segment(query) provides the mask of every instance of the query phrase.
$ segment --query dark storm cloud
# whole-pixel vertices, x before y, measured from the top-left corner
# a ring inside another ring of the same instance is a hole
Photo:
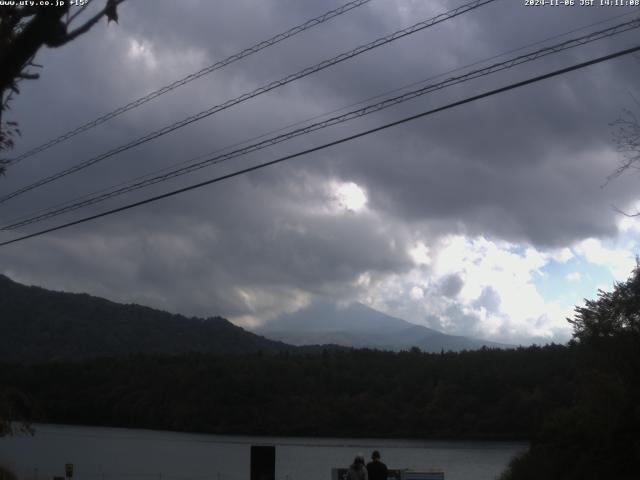
[[[331,213],[314,211],[315,205],[308,199],[322,196],[298,177],[294,195],[261,188],[242,178],[233,183],[233,189],[216,191],[200,200],[208,202],[186,214],[175,204],[158,206],[157,214],[134,212],[126,218],[115,218],[94,226],[91,233],[69,231],[56,237],[36,240],[33,247],[19,245],[13,248],[13,256],[5,261],[5,269],[26,281],[37,283],[37,279],[45,277],[51,287],[82,291],[85,285],[79,278],[92,278],[90,291],[127,301],[137,301],[190,314],[212,315],[222,311],[227,315],[247,315],[245,292],[270,293],[283,307],[287,305],[287,296],[295,297],[297,292],[331,295],[338,299],[358,290],[354,285],[361,273],[386,274],[407,269],[410,265],[406,252],[406,239],[401,230],[391,232],[378,220],[345,212]],[[268,312],[268,302],[260,298],[255,301]],[[136,285],[135,289],[122,289],[123,284]],[[33,255],[32,248],[40,248],[39,254]]]
[[[487,311],[493,313],[498,313],[501,300],[499,294],[491,287],[485,287],[482,291],[481,295],[471,304],[476,308],[483,308]]]
[[[439,287],[441,294],[447,297],[452,298],[458,295],[464,285],[464,283],[460,276],[455,274],[451,274],[453,275],[449,275],[443,279]]]
[[[343,299],[367,289],[360,276],[402,275],[412,267],[407,254],[417,232],[478,234],[539,245],[563,246],[587,236],[613,235],[616,230],[610,204],[624,207],[636,197],[636,184],[627,180],[602,190],[599,186],[616,162],[607,126],[627,103],[640,67],[631,59],[624,59],[450,111],[238,179],[0,251],[1,270],[29,282],[145,303],[192,314],[263,315],[285,304],[297,304],[304,295],[330,294]],[[589,8],[525,9],[520,2],[502,1],[361,56],[171,134],[3,205],[0,217],[5,220],[58,201],[74,197],[428,77],[626,11]],[[25,83],[12,111],[25,133],[17,153],[320,13],[342,2],[260,1],[124,2],[118,26],[101,24],[80,41],[41,54],[42,80]],[[341,52],[454,7],[462,2],[374,2],[287,42],[203,78],[16,167],[1,182],[2,191],[8,191]],[[635,33],[595,46],[590,46],[520,69],[460,86],[350,124],[308,137],[127,197],[134,199],[298,150],[539,73],[629,45]],[[330,181],[355,182],[367,192],[369,210],[363,213],[333,212]],[[451,306],[460,333],[476,328],[477,321]],[[94,212],[122,203],[121,198],[90,210]],[[455,285],[441,293],[454,297]]]

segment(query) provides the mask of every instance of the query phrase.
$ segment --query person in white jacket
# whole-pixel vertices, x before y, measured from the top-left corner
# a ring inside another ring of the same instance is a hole
[[[355,458],[353,463],[349,468],[347,478],[349,480],[368,480],[368,473],[365,464],[364,456],[362,454],[358,454]]]

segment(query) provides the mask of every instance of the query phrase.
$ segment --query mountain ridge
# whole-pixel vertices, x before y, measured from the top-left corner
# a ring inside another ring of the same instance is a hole
[[[293,313],[284,314],[261,327],[253,329],[254,332],[269,338],[298,346],[327,343],[356,348],[373,348],[398,351],[417,347],[426,352],[473,350],[484,347],[493,348],[514,348],[510,345],[470,337],[451,335],[395,317],[383,313],[357,302],[344,306],[340,306],[325,300],[321,300]]]
[[[15,362],[34,362],[64,360],[77,360],[105,356],[124,356],[137,353],[179,354],[192,352],[222,354],[278,353],[297,349],[281,342],[269,340],[239,327],[219,316],[206,318],[188,317],[136,304],[122,304],[84,293],[71,293],[54,291],[35,286],[26,286],[0,274],[0,360]]]
[[[453,351],[477,349],[485,345],[491,347],[504,347],[499,344],[452,336],[389,316],[360,304],[339,310],[327,303],[323,306],[324,330],[317,328],[312,339],[307,332],[290,329],[278,335],[273,329],[278,323],[270,323],[270,331],[248,331],[219,316],[204,318],[188,317],[132,303],[124,304],[83,293],[58,292],[35,286],[26,286],[0,274],[0,361],[22,363],[77,360],[100,357],[118,357],[141,353],[178,355],[188,353],[207,353],[225,355],[295,353],[301,354],[348,348],[374,348],[382,350],[399,350],[417,347],[427,352]],[[345,321],[338,313],[349,310],[352,328],[344,331],[334,330]],[[304,323],[300,320],[300,311],[286,321]],[[311,316],[304,321],[311,325],[317,317]]]

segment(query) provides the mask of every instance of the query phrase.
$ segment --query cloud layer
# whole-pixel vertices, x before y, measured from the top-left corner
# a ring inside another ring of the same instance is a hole
[[[339,301],[361,301],[391,314],[455,334],[475,335],[500,341],[566,340],[570,334],[565,318],[583,297],[550,298],[543,282],[561,282],[568,292],[588,279],[586,269],[596,266],[609,273],[591,278],[593,286],[610,286],[612,279],[624,279],[634,265],[637,231],[611,208],[629,209],[638,201],[637,177],[624,177],[602,189],[601,185],[620,159],[611,141],[609,123],[619,116],[636,88],[640,62],[627,57],[454,109],[289,162],[115,216],[1,249],[0,270],[19,280],[52,288],[89,292],[118,300],[137,302],[194,315],[226,315],[242,324],[256,324],[307,304],[316,295]],[[526,8],[518,2],[500,1],[396,42],[262,96],[1,205],[0,217],[3,221],[265,133],[534,42],[598,22],[593,31],[631,18],[606,19],[634,11],[596,7]],[[339,2],[264,1],[258,2],[154,2],[153,10],[142,2],[124,2],[119,25],[99,25],[81,39],[61,49],[42,51],[37,60],[44,65],[41,80],[25,83],[10,112],[24,132],[17,153],[333,7]],[[457,2],[375,1],[282,44],[203,78],[11,169],[0,185],[4,193],[310,65],[461,4]],[[341,126],[332,128],[82,211],[93,212],[300,150],[541,73],[632,45],[637,33],[633,32],[436,93]],[[584,29],[546,44],[585,34]]]

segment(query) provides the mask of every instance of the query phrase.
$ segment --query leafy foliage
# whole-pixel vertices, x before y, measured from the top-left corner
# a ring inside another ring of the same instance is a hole
[[[623,156],[618,167],[606,180],[609,181],[621,175],[629,169],[637,169],[640,161],[640,123],[637,114],[633,110],[625,108],[618,119],[610,124],[613,129],[612,133],[614,143],[617,149]],[[640,102],[637,98],[633,97],[636,108],[640,108]]]
[[[612,292],[600,291],[597,300],[587,300],[585,306],[576,308],[576,314],[570,322],[574,325],[574,347],[578,369],[576,399],[569,408],[560,409],[547,416],[536,435],[529,452],[512,462],[509,471],[502,476],[503,480],[524,480],[536,478],[578,480],[613,478],[625,480],[640,478],[640,358],[640,268],[636,268],[628,281],[616,284]]]
[[[31,5],[39,2],[17,2],[13,5],[3,4],[0,10],[0,152],[13,148],[15,135],[19,133],[16,122],[3,122],[3,112],[7,110],[14,94],[20,94],[19,83],[23,80],[34,80],[39,78],[39,74],[32,72],[31,67],[41,67],[34,63],[35,56],[43,46],[59,47],[72,41],[87,32],[104,16],[109,22],[118,20],[117,6],[125,0],[105,0],[104,7],[90,18],[83,18],[79,25],[74,24],[88,5],[88,1],[72,15],[70,9],[70,2],[62,2],[54,8],[50,6],[39,6]],[[0,158],[0,177],[6,173],[7,160]]]
[[[8,435],[13,435],[21,433],[33,434],[34,430],[26,419],[33,415],[30,398],[20,390],[13,388],[8,388],[0,386],[0,437]]]
[[[175,356],[136,355],[127,358],[99,359],[80,362],[0,366],[0,383],[12,386],[30,394],[37,413],[33,421],[222,433],[281,435],[519,439],[530,438],[547,413],[571,405],[575,382],[574,351],[564,346],[546,346],[506,351],[486,349],[472,352],[433,354],[410,352],[395,353],[364,350],[326,352],[322,355],[296,355],[285,353],[275,355],[221,356],[194,354]]]
[[[629,334],[640,335],[640,268],[636,267],[630,278],[625,282],[617,283],[612,292],[599,291],[597,300],[586,300],[585,306],[576,308],[576,314],[574,319],[568,319],[574,328],[574,338],[583,342],[591,342],[605,337],[614,338]]]

